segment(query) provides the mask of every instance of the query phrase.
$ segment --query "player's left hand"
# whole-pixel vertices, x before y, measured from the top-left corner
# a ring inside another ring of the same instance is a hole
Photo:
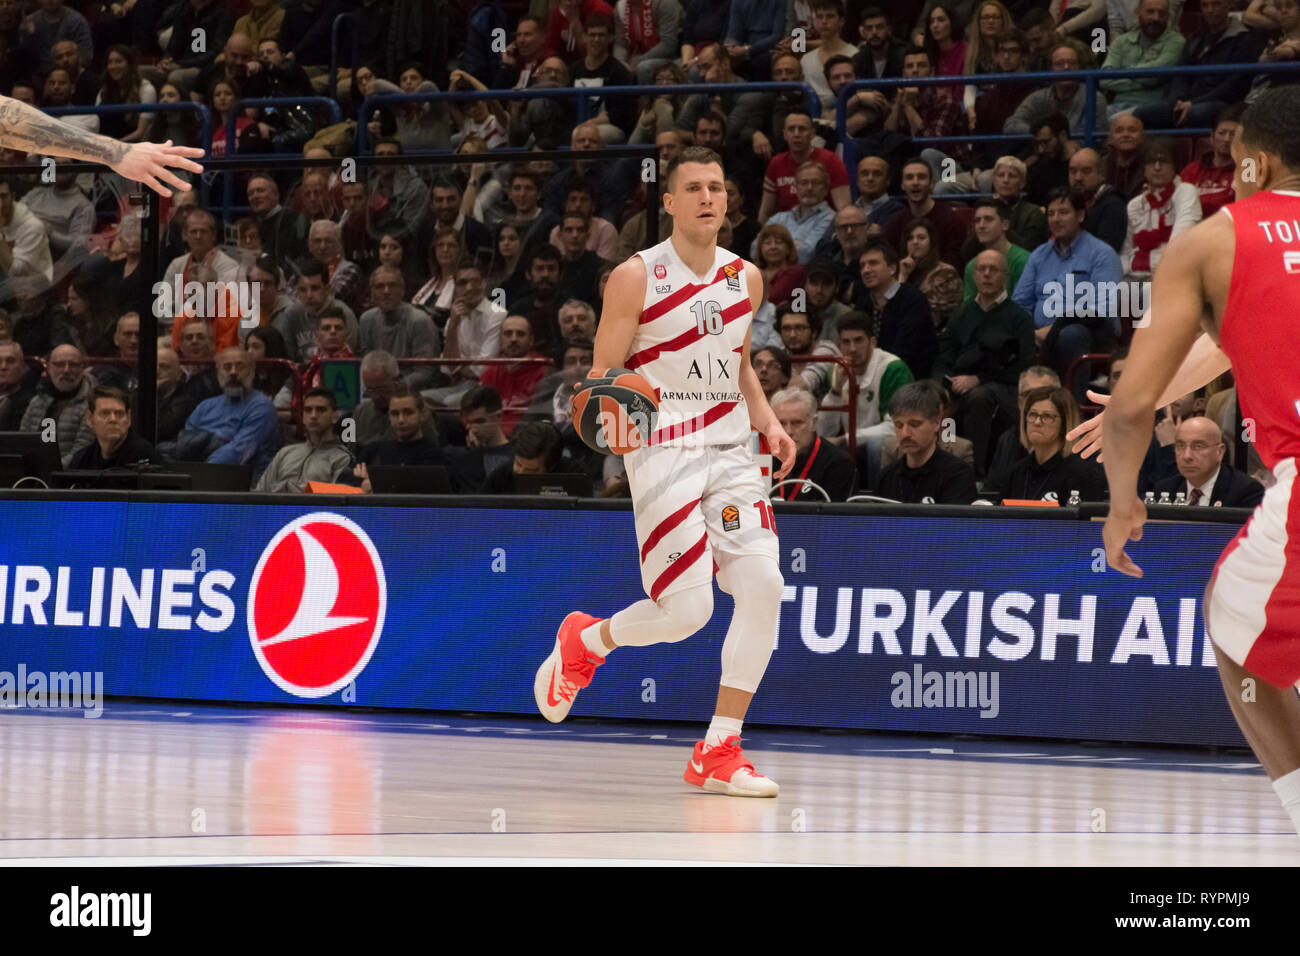
[[[774,482],[778,482],[784,479],[791,470],[797,455],[797,448],[794,442],[780,425],[774,423],[769,429],[765,435],[771,448],[773,457],[782,463],[779,470],[774,472],[773,477]]]
[[[110,167],[124,178],[140,182],[166,198],[173,193],[164,183],[182,191],[190,190],[191,186],[171,172],[168,167],[175,167],[202,174],[203,167],[188,157],[203,157],[203,149],[173,145],[170,139],[163,143],[137,143],[132,145],[119,162]]]
[[[1113,501],[1103,528],[1103,536],[1108,566],[1127,575],[1141,579],[1143,572],[1127,554],[1124,549],[1127,542],[1140,540],[1147,515],[1144,503],[1134,494],[1130,499],[1123,501]]]

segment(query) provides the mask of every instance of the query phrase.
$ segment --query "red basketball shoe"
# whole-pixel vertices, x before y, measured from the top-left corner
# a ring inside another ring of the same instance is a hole
[[[534,688],[536,702],[542,715],[552,722],[560,722],[567,716],[579,689],[587,687],[591,682],[595,668],[604,663],[605,658],[597,656],[586,648],[581,639],[582,631],[591,625],[604,620],[581,612],[572,612],[564,619],[558,631],[554,650],[537,672]]]
[[[704,741],[697,742],[684,776],[685,781],[706,791],[735,796],[762,797],[776,797],[780,787],[773,781],[755,773],[752,763],[745,759],[740,745],[740,737],[732,735],[722,745],[706,748]]]

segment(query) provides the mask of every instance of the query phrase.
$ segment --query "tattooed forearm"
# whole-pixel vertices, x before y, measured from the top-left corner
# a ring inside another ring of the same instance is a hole
[[[100,135],[91,133],[77,126],[63,122],[21,102],[8,97],[0,96],[0,146],[29,152],[113,165],[120,161],[131,145]]]

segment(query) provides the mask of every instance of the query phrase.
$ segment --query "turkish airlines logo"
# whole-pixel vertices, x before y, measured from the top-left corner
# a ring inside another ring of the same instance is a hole
[[[251,644],[264,673],[280,688],[293,696],[312,698],[325,697],[349,685],[368,663],[380,638],[386,611],[386,583],[383,568],[374,544],[360,527],[345,517],[328,513],[313,513],[294,520],[277,534],[262,553],[252,579],[246,610]]]

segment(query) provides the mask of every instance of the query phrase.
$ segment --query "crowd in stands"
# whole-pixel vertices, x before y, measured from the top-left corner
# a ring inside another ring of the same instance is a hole
[[[63,466],[104,468],[145,459],[251,464],[254,491],[300,491],[315,480],[371,489],[370,469],[383,465],[443,465],[458,492],[509,491],[513,473],[572,471],[587,475],[600,495],[626,494],[620,461],[587,450],[570,423],[568,396],[590,367],[606,279],[614,266],[648,245],[647,215],[669,236],[672,220],[650,204],[641,160],[600,155],[615,145],[654,146],[661,174],[685,146],[706,145],[723,157],[729,206],[718,242],[761,269],[766,303],[753,319],[753,366],[800,452],[790,477],[814,480],[836,501],[864,491],[897,500],[966,503],[980,497],[1097,501],[1107,494],[1101,466],[1073,455],[1064,436],[1117,377],[1151,277],[1169,240],[1232,200],[1232,141],[1252,93],[1300,73],[1196,72],[1102,79],[1091,117],[1083,81],[986,81],[991,74],[1281,63],[1300,59],[1299,0],[1056,0],[62,0],[0,0],[0,92],[41,108],[86,107],[62,119],[127,142],[166,140],[249,157],[241,169],[205,172],[205,183],[164,203],[159,275],[143,275],[140,225],[115,174],[46,173],[40,156],[0,149],[0,164],[29,164],[32,172],[0,177],[0,431],[37,429],[53,419]],[[1269,477],[1238,433],[1240,415],[1229,377],[1161,413],[1139,490],[1185,493],[1193,505],[1237,504]],[[157,448],[134,433],[141,314],[159,311]],[[577,95],[493,99],[363,103],[373,94],[584,89],[587,121],[579,122]],[[154,284],[220,286],[219,310],[177,298],[160,311]],[[330,95],[335,89],[344,122],[334,123],[314,105],[243,106],[239,100]],[[202,103],[212,117],[206,142],[196,111],[93,113],[98,105]],[[951,85],[889,86],[836,95],[854,80],[953,76]],[[345,408],[331,362],[359,361],[359,404]],[[332,160],[329,166],[258,168],[260,154]],[[571,162],[492,156],[502,148],[577,153]],[[807,83],[820,115],[805,92],[730,88],[765,80]],[[349,165],[364,140],[366,152],[411,162]],[[665,92],[601,95],[602,87],[654,84]],[[343,42],[331,77],[333,23],[343,14]],[[856,434],[848,434],[849,377],[856,379]],[[673,94],[684,83],[710,83],[710,93]],[[810,500],[796,485],[777,492],[789,500]],[[1095,148],[1080,142],[1086,125],[1099,132]],[[853,149],[837,136],[839,108]]]

